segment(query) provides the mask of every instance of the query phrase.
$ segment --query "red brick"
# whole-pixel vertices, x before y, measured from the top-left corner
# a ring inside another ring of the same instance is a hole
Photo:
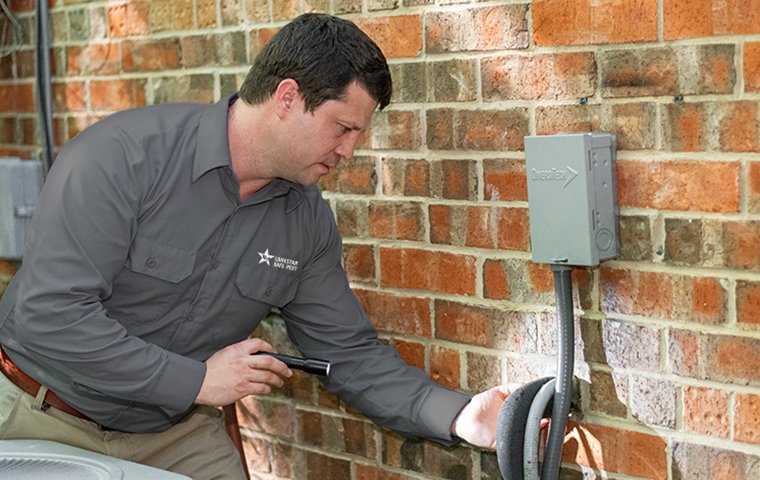
[[[197,0],[196,4],[198,29],[205,29],[215,27],[217,23],[216,12],[216,0]]]
[[[431,188],[432,197],[440,198],[462,200],[477,200],[477,165],[475,161],[463,160],[443,160],[432,162],[430,166]]]
[[[99,115],[80,115],[78,116],[72,116],[67,119],[68,139],[69,140],[75,137],[79,133],[89,126],[106,117]]]
[[[355,282],[375,282],[375,273],[374,250],[373,245],[351,244],[344,244],[343,249],[343,255],[344,267],[350,281]]]
[[[218,64],[217,46],[216,37],[212,35],[194,35],[180,38],[180,47],[182,54],[182,58],[181,63],[183,67],[190,68]]]
[[[543,264],[537,264],[531,262],[528,267],[531,288],[537,292],[549,292],[553,291],[554,282],[552,270],[549,265]]]
[[[356,472],[356,480],[407,480],[411,477],[397,473],[389,472],[389,471],[375,465],[367,465],[355,462]]]
[[[734,419],[735,425],[734,439],[737,441],[756,444],[760,444],[760,396],[749,394],[737,394],[736,397],[735,415]]]
[[[760,324],[760,283],[754,283],[741,281],[737,283],[736,291],[737,301],[737,320],[740,324],[756,326]]]
[[[506,208],[499,210],[498,221],[498,234],[497,247],[501,249],[510,250],[527,251],[529,247],[529,233],[528,210],[525,208]]]
[[[691,386],[685,386],[683,392],[684,404],[683,411],[684,429],[690,432],[720,438],[729,438],[729,398],[728,393],[715,389]]]
[[[4,156],[17,157],[23,159],[32,159],[32,154],[36,152],[37,147],[25,147],[19,146],[17,147],[8,147],[0,148],[0,156]]]
[[[721,110],[719,127],[720,131],[719,135],[720,151],[755,152],[759,150],[759,145],[758,132],[760,129],[760,124],[758,121],[758,102],[736,102],[725,105]]]
[[[400,195],[409,197],[418,196],[426,197],[430,195],[430,172],[429,163],[424,160],[398,159],[384,158],[382,168],[383,194],[388,195]]]
[[[422,51],[422,32],[421,17],[417,15],[402,15],[398,16],[357,19],[356,23],[366,34],[376,42],[387,58],[417,57]]]
[[[0,85],[0,112],[34,112],[36,103],[33,85],[30,83],[24,83],[20,84],[12,84]]]
[[[666,40],[716,35],[760,33],[760,3],[756,0],[663,0],[663,35]]]
[[[430,205],[429,209],[431,242],[461,246],[527,251],[529,244],[529,228],[527,214],[527,209],[521,208],[487,207],[474,206],[470,207],[441,205]]]
[[[66,111],[81,111],[85,109],[84,92],[84,82],[68,82],[66,83],[53,83],[53,111],[59,112]]]
[[[664,273],[646,272],[639,272],[619,269],[619,270],[604,268],[601,273],[602,305],[603,310],[618,313],[668,319],[672,317],[673,305],[673,282],[672,277]]]
[[[393,294],[368,290],[355,289],[354,292],[357,296],[374,326],[380,331],[428,338],[432,336],[430,303],[428,299],[404,296]]]
[[[760,42],[746,42],[744,45],[743,66],[744,70],[744,87],[746,92],[760,92]]]
[[[656,132],[651,126],[656,123],[656,107],[653,103],[643,102],[639,103],[614,104],[608,107],[611,109],[611,124],[606,130],[616,135],[617,150],[638,150],[655,148]]]
[[[401,203],[387,202],[369,204],[369,232],[372,237],[405,240],[422,241],[424,234],[424,223],[422,206],[418,203],[406,202]]]
[[[723,244],[724,262],[726,267],[731,268],[747,270],[757,270],[760,266],[760,222],[725,222],[723,225],[723,236],[722,240]]]
[[[469,110],[433,109],[427,111],[427,146],[432,149],[465,150],[520,151],[524,149],[523,142],[524,136],[528,135],[528,111],[522,107],[512,109],[488,110]]]
[[[435,318],[436,338],[480,346],[491,346],[494,341],[494,311],[490,309],[444,301],[435,301]]]
[[[667,446],[667,440],[656,435],[623,430],[605,426],[586,424],[570,423],[569,431],[565,438],[565,445],[563,451],[563,461],[575,463],[611,473],[618,473],[637,477],[657,479],[668,478],[666,450]]]
[[[269,448],[269,442],[256,438],[245,437],[243,443],[244,452],[247,465],[249,471],[268,473],[271,471],[271,466],[269,462],[270,455]]]
[[[669,121],[669,130],[667,124],[664,129],[665,140],[671,150],[676,151],[703,151],[707,150],[708,127],[707,123],[709,116],[705,104],[697,103],[699,104],[673,104],[666,106],[666,117]]]
[[[726,294],[725,290],[718,279],[705,277],[691,279],[691,301],[688,318],[699,323],[712,324],[724,323],[726,316]]]
[[[374,157],[357,157],[347,160],[341,161],[336,170],[330,174],[322,178],[320,182],[320,188],[323,190],[354,194],[373,194],[376,188],[377,180],[375,161]]]
[[[306,457],[306,480],[323,480],[327,479],[334,480],[351,480],[350,461],[326,456],[313,452],[309,451],[304,453]]]
[[[91,44],[85,47],[66,47],[67,63],[67,73],[70,75],[89,75],[93,74],[102,75],[111,75],[119,72],[119,48],[117,44],[113,43],[106,44]]]
[[[601,110],[599,105],[569,105],[567,106],[560,106],[538,107],[536,113],[536,133],[539,135],[548,135],[563,132],[568,133],[579,132],[598,131],[602,130],[601,115]]]
[[[15,275],[18,269],[19,265],[17,262],[8,260],[0,260],[0,275],[12,276]],[[0,295],[2,294],[0,291]]]
[[[246,8],[247,20],[254,23],[263,22],[269,21],[269,11],[268,4],[267,0],[246,0]]]
[[[524,99],[528,100],[589,97],[594,95],[596,86],[596,65],[593,53],[587,52],[576,53],[544,54],[529,56],[515,55],[485,58],[481,62],[484,101],[500,101],[510,99]]]
[[[426,32],[426,45],[428,53],[435,53],[490,50],[523,49],[528,47],[527,5],[503,5],[490,7],[480,7],[452,12],[433,12],[427,13],[425,18]]]
[[[255,396],[245,397],[237,403],[240,423],[243,428],[250,428],[258,432],[276,436],[289,437],[293,436],[293,425],[295,416],[292,406],[286,403],[275,402],[267,400],[260,400]]]
[[[149,26],[151,32],[155,32],[169,30],[187,30],[192,29],[194,25],[193,12],[193,0],[152,0],[150,5],[149,18]]]
[[[669,346],[670,368],[673,374],[687,377],[698,378],[702,378],[702,365],[703,337],[690,331],[672,330],[669,336]]]
[[[619,50],[603,52],[600,61],[602,94],[606,97],[620,97],[672,95],[678,92],[679,85],[678,64],[675,52],[672,48],[656,48],[629,50]]]
[[[425,347],[423,344],[394,339],[393,344],[394,347],[398,352],[400,356],[406,363],[415,367],[425,372]]]
[[[29,145],[35,145],[37,142],[37,123],[36,119],[30,118],[22,118],[21,120],[22,143]]]
[[[402,150],[417,150],[422,144],[420,120],[420,113],[416,111],[383,111],[377,113],[373,116],[371,128],[359,139],[357,148],[393,149]]]
[[[12,11],[17,13],[31,11],[35,10],[36,4],[36,0],[16,0],[12,2]]]
[[[122,44],[122,63],[124,71],[159,71],[169,69],[175,69],[179,67],[179,47],[177,39],[171,39],[124,41]]]
[[[739,177],[740,167],[738,162],[663,161],[653,162],[618,161],[617,166],[617,181],[618,199],[620,206],[658,209],[663,210],[696,211],[729,213],[738,212],[740,205]]]
[[[149,17],[151,13],[151,3],[137,0],[108,6],[109,37],[123,37],[131,35],[144,35],[148,33]]]
[[[522,160],[484,160],[483,165],[484,187],[485,200],[504,201],[527,201],[527,183],[525,171],[525,162]],[[760,192],[760,183],[758,191]]]
[[[615,0],[535,0],[532,5],[533,38],[536,45],[572,45],[618,43],[642,41],[653,41],[657,39],[657,0],[642,0],[623,2]]]
[[[510,287],[505,265],[502,261],[489,259],[485,261],[483,268],[483,279],[484,297],[491,299],[507,299],[510,295]]]
[[[90,85],[90,95],[91,107],[95,110],[121,110],[145,105],[145,80],[93,80]]]
[[[448,388],[455,389],[459,388],[461,375],[460,368],[460,364],[459,351],[443,347],[431,346],[430,363],[430,376],[436,382]]]
[[[22,50],[15,53],[16,78],[20,78],[35,77],[36,71],[36,54],[34,50]],[[51,54],[51,73],[53,77],[61,74],[57,70],[56,60],[58,56],[55,49]],[[2,76],[6,78],[11,78],[10,71],[12,63],[12,56],[7,56],[2,59],[3,62],[7,61],[8,68],[8,72]]]
[[[428,290],[440,292],[464,295],[475,295],[476,274],[475,257],[415,249],[404,249],[380,248],[381,285],[404,288]],[[450,274],[457,271],[457,275]]]
[[[709,379],[734,383],[760,382],[760,340],[726,335],[722,336],[712,335],[707,338],[707,345],[705,349],[705,370]]]
[[[281,0],[273,3],[273,14],[272,16],[274,20],[288,20],[294,18],[298,13],[298,0]]]
[[[748,173],[749,195],[749,209],[751,213],[756,213],[760,212],[760,162],[748,162]]]

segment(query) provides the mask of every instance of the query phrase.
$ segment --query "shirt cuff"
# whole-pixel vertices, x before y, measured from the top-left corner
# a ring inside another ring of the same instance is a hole
[[[427,437],[449,447],[458,443],[462,440],[453,436],[451,430],[454,419],[471,399],[469,395],[462,394],[451,390],[441,388],[433,390],[425,401],[421,409],[421,416],[422,424],[428,427]]]

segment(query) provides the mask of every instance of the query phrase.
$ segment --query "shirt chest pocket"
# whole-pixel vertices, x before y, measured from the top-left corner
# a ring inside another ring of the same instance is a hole
[[[237,290],[245,297],[272,306],[281,308],[288,304],[295,296],[298,283],[298,276],[278,268],[265,266],[264,264],[256,265],[241,263],[238,268],[235,283]]]
[[[160,243],[148,238],[137,236],[132,244],[126,264],[128,268],[134,272],[146,275],[172,283],[179,283],[192,273],[195,261],[195,252],[188,250]]]

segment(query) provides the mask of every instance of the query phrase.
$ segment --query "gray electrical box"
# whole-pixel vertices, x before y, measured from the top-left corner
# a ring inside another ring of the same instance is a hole
[[[586,266],[596,265],[602,260],[615,257],[617,253],[617,212],[615,186],[616,141],[614,135],[603,133],[581,133],[525,137],[526,173],[527,177],[532,257],[534,262]]]
[[[43,180],[42,162],[8,157],[0,157],[0,259],[18,260],[22,257],[28,224],[37,201]]]

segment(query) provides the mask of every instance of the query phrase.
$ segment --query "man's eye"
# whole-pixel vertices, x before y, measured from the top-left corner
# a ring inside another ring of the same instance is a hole
[[[340,125],[340,131],[341,135],[347,134],[347,133],[351,131],[352,129],[343,125]]]

